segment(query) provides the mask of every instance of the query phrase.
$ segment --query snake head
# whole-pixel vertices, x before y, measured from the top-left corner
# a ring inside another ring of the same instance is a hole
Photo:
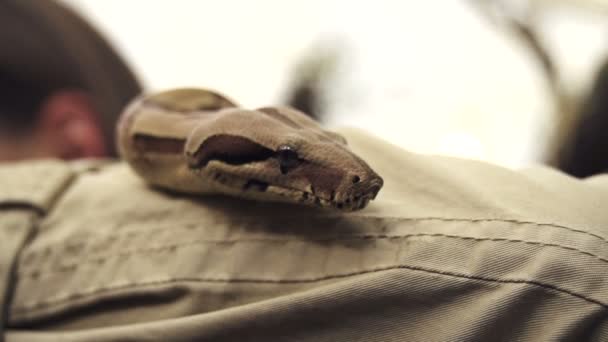
[[[218,192],[254,199],[298,203],[334,208],[347,211],[362,209],[377,195],[384,181],[370,168],[368,164],[351,151],[343,137],[335,133],[322,129],[317,123],[301,112],[287,107],[268,107],[255,110],[246,110],[233,108],[221,110],[216,117],[193,130],[186,142],[184,150],[189,169],[202,179],[210,181]]]

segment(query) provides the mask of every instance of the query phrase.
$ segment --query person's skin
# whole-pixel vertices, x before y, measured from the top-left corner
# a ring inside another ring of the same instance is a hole
[[[54,92],[47,96],[40,106],[36,121],[25,134],[18,135],[13,132],[1,132],[0,137],[0,161],[40,158],[56,158],[69,159],[102,157],[107,155],[106,146],[98,119],[98,115],[87,93],[80,90],[65,89]]]

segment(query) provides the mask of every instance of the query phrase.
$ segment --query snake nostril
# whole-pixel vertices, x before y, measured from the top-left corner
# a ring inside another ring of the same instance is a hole
[[[352,183],[354,184],[359,183],[361,179],[360,178],[359,176],[355,175],[352,179]]]

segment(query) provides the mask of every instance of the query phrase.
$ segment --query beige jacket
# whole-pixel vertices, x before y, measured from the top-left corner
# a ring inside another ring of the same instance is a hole
[[[100,167],[54,160],[0,165],[0,299],[5,309],[5,341],[514,341],[608,341],[608,175],[580,181],[546,168],[517,172],[475,161],[413,154],[360,132],[343,130],[351,145],[385,178],[385,187],[375,202],[361,212],[345,214],[287,205],[259,203],[221,197],[189,197],[151,190],[122,163],[110,163]]]

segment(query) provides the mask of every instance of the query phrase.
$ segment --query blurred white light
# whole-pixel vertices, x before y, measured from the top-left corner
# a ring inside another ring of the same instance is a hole
[[[447,134],[439,141],[437,149],[439,153],[447,155],[482,160],[486,158],[485,148],[480,140],[472,135],[465,132],[459,132],[455,131]]]

